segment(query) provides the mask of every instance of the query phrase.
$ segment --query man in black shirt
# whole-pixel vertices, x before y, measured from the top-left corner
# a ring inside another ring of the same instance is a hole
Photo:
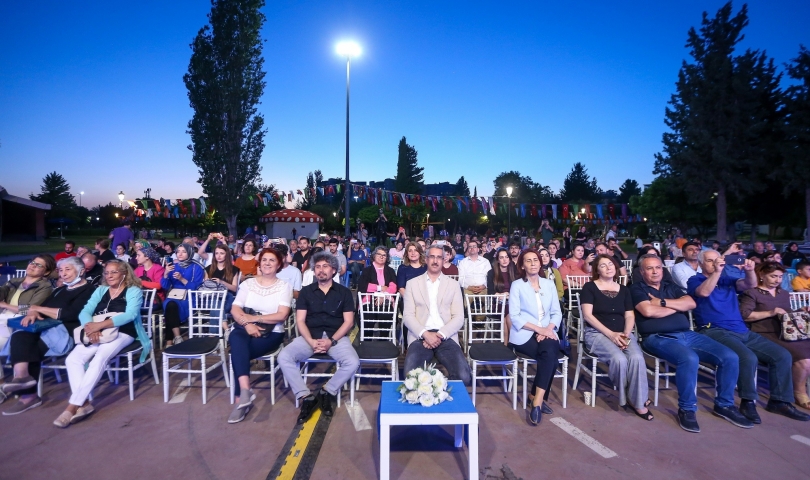
[[[328,252],[319,252],[312,256],[311,260],[314,264],[314,276],[317,281],[302,288],[296,301],[296,323],[299,336],[283,349],[278,358],[279,365],[296,399],[302,400],[298,423],[304,423],[319,405],[326,416],[332,416],[333,410],[332,403],[336,395],[340,394],[342,386],[352,378],[359,365],[359,358],[347,335],[353,327],[355,306],[351,290],[332,281],[338,268],[338,260]],[[325,354],[337,361],[338,369],[318,394],[312,395],[301,375],[299,364],[315,354]]]
[[[98,286],[102,280],[103,268],[98,262],[98,260],[95,254],[91,252],[86,252],[81,258],[85,266],[84,277],[89,284],[96,286]]]
[[[714,414],[741,428],[750,428],[754,425],[734,405],[734,391],[739,371],[739,358],[733,350],[706,336],[690,330],[690,323],[686,313],[696,307],[695,301],[682,289],[673,283],[663,280],[663,263],[656,254],[645,254],[639,260],[639,267],[643,281],[633,283],[630,289],[636,312],[637,328],[643,340],[641,344],[643,350],[676,366],[676,383],[678,391],[678,417],[681,428],[689,432],[698,433],[700,429],[696,420],[697,402],[696,390],[698,366],[699,362],[705,362],[716,366],[717,394],[715,398]]]
[[[310,248],[310,243],[309,238],[301,236],[298,241],[298,251],[294,252],[292,264],[300,270],[303,271],[304,263],[309,259],[312,254]]]

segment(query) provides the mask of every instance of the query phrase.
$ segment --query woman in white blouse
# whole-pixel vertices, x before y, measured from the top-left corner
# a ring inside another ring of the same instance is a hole
[[[236,406],[228,419],[228,423],[237,423],[243,421],[252,406],[256,396],[250,387],[249,376],[251,360],[275,351],[281,346],[284,336],[284,322],[290,313],[293,294],[291,285],[275,276],[283,267],[283,257],[276,249],[263,249],[258,256],[258,276],[248,279],[240,285],[231,310],[235,323],[229,337],[231,352],[231,361],[235,379]],[[241,396],[241,391],[246,391],[245,395]]]

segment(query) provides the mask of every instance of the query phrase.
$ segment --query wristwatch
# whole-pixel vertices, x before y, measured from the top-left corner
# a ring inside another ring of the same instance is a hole
[[[337,345],[338,341],[336,340],[332,337],[330,337],[331,342],[331,346],[333,346],[333,347]]]
[[[667,306],[666,301],[665,299],[661,298],[660,301],[660,305],[661,307],[665,307]]]

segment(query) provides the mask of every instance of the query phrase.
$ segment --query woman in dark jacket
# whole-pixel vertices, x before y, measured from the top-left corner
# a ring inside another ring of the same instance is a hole
[[[35,326],[37,322],[58,320],[59,324],[41,331],[15,331],[10,338],[10,358],[14,371],[14,378],[0,388],[0,404],[9,395],[14,394],[19,395],[17,403],[3,413],[7,415],[19,414],[41,405],[43,400],[37,395],[36,386],[40,373],[41,363],[46,356],[66,355],[73,347],[73,330],[80,326],[79,313],[90,298],[96,288],[84,278],[84,264],[79,257],[67,257],[58,262],[59,276],[63,285],[55,290],[41,305],[29,305],[27,315],[20,321],[23,327]]]
[[[511,329],[511,318],[509,314],[509,306],[508,301],[511,284],[517,277],[517,268],[514,262],[510,259],[509,254],[507,249],[502,247],[498,249],[491,268],[487,274],[487,295],[501,295],[505,304],[504,309],[504,343],[509,344],[509,333]]]
[[[396,274],[392,268],[388,266],[388,254],[386,249],[380,246],[375,249],[372,255],[372,262],[371,266],[365,268],[360,275],[358,282],[358,292],[365,293],[384,292],[395,294],[397,290],[397,278]]]

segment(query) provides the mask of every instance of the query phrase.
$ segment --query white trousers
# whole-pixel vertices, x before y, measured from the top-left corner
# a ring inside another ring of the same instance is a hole
[[[107,365],[112,357],[133,342],[134,338],[120,331],[116,339],[107,343],[90,345],[78,344],[65,360],[71,391],[69,403],[78,406],[82,406],[88,398],[94,387],[104,373]]]

